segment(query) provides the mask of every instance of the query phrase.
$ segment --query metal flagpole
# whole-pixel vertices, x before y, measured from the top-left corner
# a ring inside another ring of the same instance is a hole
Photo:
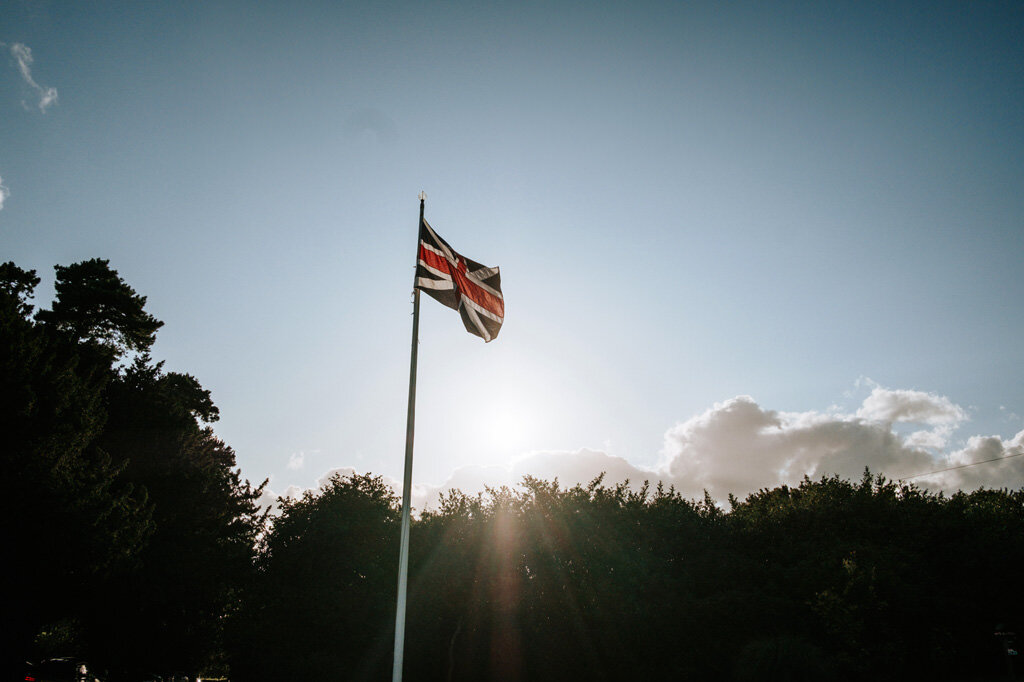
[[[415,412],[415,399],[420,292],[414,285],[413,296],[413,319],[406,443],[403,488],[399,567],[396,612],[392,682],[401,682],[403,669],[406,604],[407,599],[408,565],[410,520],[410,508]],[[423,220],[426,194],[422,191],[419,196],[420,202],[420,225]],[[417,260],[419,247],[419,223],[417,229]]]

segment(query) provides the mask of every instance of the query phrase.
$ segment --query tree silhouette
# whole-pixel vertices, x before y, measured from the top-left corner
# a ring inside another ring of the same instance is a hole
[[[104,669],[212,670],[223,657],[222,627],[251,571],[254,547],[264,520],[254,504],[262,489],[252,487],[235,468],[234,454],[207,426],[219,416],[210,395],[192,375],[165,371],[147,355],[161,323],[144,309],[145,301],[102,260],[95,259],[57,269],[57,297],[52,307],[33,316],[30,301],[39,277],[8,262],[0,268],[0,423],[5,440],[2,456],[9,483],[0,507],[0,540],[18,561],[4,562],[3,598],[15,635],[3,639],[3,672],[13,674],[26,656],[88,655]],[[130,352],[135,360],[122,367]]]
[[[233,621],[234,650],[231,662],[232,674],[246,680],[325,679],[342,676],[351,679],[381,679],[390,673],[397,565],[398,500],[378,476],[333,476],[318,493],[308,492],[299,499],[280,499],[280,515],[274,519],[265,541],[257,575],[245,596],[244,605]]]
[[[86,595],[98,578],[134,557],[151,531],[151,511],[144,499],[118,480],[119,468],[95,442],[107,421],[102,396],[110,376],[92,367],[84,371],[76,341],[54,333],[28,319],[32,307],[27,303],[39,278],[9,262],[2,267],[0,291],[0,433],[4,433],[3,464],[8,483],[0,502],[0,541],[10,559],[3,562],[2,596],[12,633],[3,639],[3,672],[12,674],[33,648],[32,642],[46,624],[65,623],[61,630],[75,636]]]
[[[40,321],[75,339],[96,344],[119,358],[128,351],[145,352],[152,346],[157,330],[164,324],[145,311],[146,297],[139,295],[119,277],[117,271],[110,269],[108,260],[96,258],[67,266],[56,266],[56,298],[50,310],[41,310],[37,316]]]

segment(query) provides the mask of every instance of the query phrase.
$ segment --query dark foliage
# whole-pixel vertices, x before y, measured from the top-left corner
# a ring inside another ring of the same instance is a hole
[[[97,578],[136,554],[151,532],[150,509],[131,487],[118,479],[119,469],[95,442],[107,422],[102,398],[111,377],[81,360],[75,342],[27,319],[33,307],[28,303],[38,278],[8,262],[2,268],[3,283],[0,287],[0,431],[4,441],[2,456],[8,484],[0,502],[0,540],[5,550],[1,587],[10,630],[3,640],[3,671],[10,674],[33,647],[33,640],[42,632],[75,633],[75,617],[82,611],[85,596]]]
[[[143,310],[147,298],[139,295],[119,277],[117,272],[109,268],[109,261],[97,258],[66,266],[55,266],[56,276],[55,286],[57,297],[51,309],[39,311],[37,319],[73,339],[94,344],[119,357],[128,351],[145,352],[153,345],[156,331],[164,324]]]
[[[312,679],[379,679],[389,671],[392,647],[397,555],[398,505],[393,492],[378,476],[333,477],[317,496],[307,492],[300,500],[282,500],[282,509],[264,543],[257,576],[250,584],[243,606],[233,622],[232,674],[242,680]]]
[[[569,488],[527,477],[519,490],[494,489],[475,497],[454,490],[413,524],[405,667],[407,680],[523,680],[722,679],[726,680],[997,679],[1006,674],[1007,657],[995,630],[1013,630],[1024,605],[1012,587],[1024,550],[1024,493],[986,490],[946,498],[866,474],[859,483],[832,477],[759,492],[723,511],[711,499],[687,500],[671,489],[604,485],[601,479]],[[284,504],[282,516],[271,528],[261,557],[261,574],[248,600],[240,655],[253,669],[238,679],[263,680],[292,673],[311,678],[386,679],[393,607],[395,502],[374,478],[335,479],[322,493]]]
[[[200,421],[216,419],[217,409],[206,392],[192,376],[164,372],[144,354],[117,376],[106,393],[110,422],[99,441],[123,469],[122,477],[145,491],[152,506],[154,527],[150,540],[137,554],[133,564],[114,574],[99,589],[88,619],[93,632],[103,633],[95,648],[102,657],[128,669],[210,671],[221,668],[223,618],[237,607],[239,584],[252,569],[253,551],[262,520],[254,503],[260,491],[244,481],[235,466],[235,454]]]
[[[238,585],[252,569],[253,549],[262,522],[254,503],[258,493],[234,469],[234,454],[203,425],[218,416],[208,392],[190,375],[165,372],[146,355],[162,323],[144,310],[145,298],[136,294],[102,259],[57,268],[56,298],[51,309],[32,314],[31,298],[39,278],[9,262],[0,267],[0,428],[4,441],[2,456],[8,483],[0,512],[0,539],[10,560],[3,561],[2,596],[10,635],[3,639],[3,674],[10,680],[26,658],[81,654],[116,676],[119,669],[192,670],[215,667],[222,656],[221,632],[226,615],[237,606]],[[132,365],[119,366],[129,352],[135,354]]]

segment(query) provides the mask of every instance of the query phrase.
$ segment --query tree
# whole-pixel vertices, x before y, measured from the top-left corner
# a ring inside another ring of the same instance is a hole
[[[27,318],[31,313],[34,307],[28,302],[33,296],[35,287],[39,284],[40,280],[34,271],[25,271],[12,262],[0,263],[0,293],[4,298],[4,305],[7,313],[13,313],[19,318]]]
[[[259,559],[259,571],[233,624],[232,675],[246,680],[335,679],[344,673],[352,679],[380,679],[389,674],[392,648],[399,511],[397,497],[379,476],[334,476],[317,492],[308,491],[299,499],[280,498],[280,515],[273,520]]]
[[[33,640],[47,624],[62,622],[72,635],[77,631],[85,596],[101,577],[125,563],[138,552],[151,530],[150,509],[142,495],[118,479],[119,469],[95,442],[106,422],[102,395],[111,375],[93,368],[84,372],[77,343],[30,320],[32,307],[28,302],[39,280],[34,273],[7,263],[0,267],[0,428],[4,441],[2,456],[7,485],[0,502],[0,540],[10,560],[3,561],[2,598],[13,635],[4,638],[3,672],[10,673],[33,650]]]
[[[255,504],[263,488],[250,485],[235,468],[234,452],[216,437],[209,425],[219,417],[209,392],[190,374],[166,372],[147,354],[162,323],[145,311],[145,301],[104,260],[96,259],[57,268],[57,296],[51,307],[32,316],[30,301],[39,277],[10,263],[0,266],[0,429],[6,441],[2,454],[9,489],[0,502],[0,539],[19,561],[4,562],[4,602],[18,636],[4,639],[4,660],[55,654],[86,654],[101,667],[200,671],[223,665],[222,630],[229,613],[238,608],[239,590],[251,574],[254,546],[265,519]]]
[[[127,669],[214,671],[223,666],[223,624],[228,614],[237,607],[238,591],[252,569],[253,550],[264,519],[255,502],[263,490],[240,477],[233,451],[216,436],[208,425],[219,417],[208,391],[191,375],[163,371],[163,363],[154,363],[143,353],[111,383],[106,396],[110,418],[99,442],[123,468],[119,478],[146,492],[153,507],[154,531],[134,566],[113,578],[95,593],[97,602],[90,618],[95,648],[106,658]]]
[[[146,352],[152,346],[157,330],[164,324],[145,311],[146,297],[138,295],[109,265],[109,260],[96,258],[67,266],[55,266],[56,276],[55,288],[57,296],[51,309],[40,311],[37,317],[40,321],[80,341],[88,341],[104,349],[116,358],[121,358],[127,351]]]

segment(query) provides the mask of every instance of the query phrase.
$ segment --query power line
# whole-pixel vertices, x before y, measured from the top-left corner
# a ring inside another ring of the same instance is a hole
[[[955,466],[939,470],[912,475],[907,477],[899,478],[898,481],[901,482],[922,476],[946,472],[948,471],[970,467],[1021,456],[1024,456],[1024,451],[1018,453],[995,458],[978,462]]]

